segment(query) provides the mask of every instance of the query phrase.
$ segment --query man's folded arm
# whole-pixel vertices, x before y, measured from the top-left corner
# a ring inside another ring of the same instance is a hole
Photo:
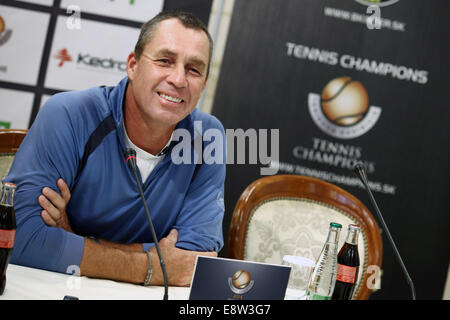
[[[58,94],[48,100],[45,106],[41,109],[32,126],[17,152],[9,173],[5,180],[15,183],[17,188],[14,204],[17,228],[11,262],[18,264],[59,272],[67,272],[68,266],[80,264],[84,245],[84,238],[68,232],[61,229],[46,226],[41,217],[41,208],[38,202],[38,198],[41,194],[42,188],[46,186],[58,192],[56,183],[59,178],[63,178],[69,185],[73,183],[76,173],[79,160],[80,146],[77,144],[64,99]]]

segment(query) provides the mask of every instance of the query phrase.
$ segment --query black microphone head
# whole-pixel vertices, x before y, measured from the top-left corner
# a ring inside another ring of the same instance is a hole
[[[366,175],[365,167],[363,162],[360,161],[355,164],[354,171],[355,173],[358,177],[363,183],[367,180]]]
[[[124,153],[126,160],[127,163],[132,169],[135,168],[136,164],[136,152],[135,150],[131,148],[127,148]]]

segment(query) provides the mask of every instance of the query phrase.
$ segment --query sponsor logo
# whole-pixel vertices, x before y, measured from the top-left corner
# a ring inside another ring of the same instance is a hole
[[[54,57],[60,61],[58,65],[58,67],[62,67],[63,66],[65,62],[69,62],[73,60],[72,59],[70,55],[68,54],[68,50],[64,48],[59,51],[58,52]]]
[[[400,0],[354,0],[359,3],[367,6],[371,6],[375,5],[380,7],[387,6],[397,3]]]
[[[11,122],[4,121],[0,121],[0,129],[9,129],[11,126]]]
[[[384,0],[354,0],[357,2],[367,7],[366,10],[366,14],[358,12],[345,10],[346,9],[324,6],[324,15],[327,17],[349,21],[353,23],[365,24],[369,30],[376,29],[388,29],[388,30],[404,32],[406,31],[406,23],[398,20],[381,17],[381,7],[389,6],[398,2],[400,0],[392,0],[388,1]]]
[[[88,53],[78,53],[76,64],[77,68],[93,70],[119,72],[121,73],[126,72],[126,61],[119,61],[112,58],[105,58],[93,56]],[[69,62],[73,61],[72,57],[66,48],[65,48],[58,51],[53,57],[59,60],[58,67],[62,67],[65,62]]]
[[[340,77],[330,81],[323,89],[321,95],[314,93],[310,93],[308,97],[308,105],[311,116],[316,125],[324,132],[333,137],[343,139],[349,139],[358,137],[366,133],[375,125],[379,118],[381,113],[381,107],[369,106],[369,97],[367,91],[361,83],[348,77]]]
[[[78,53],[77,65],[80,65],[92,68],[115,71],[120,72],[126,72],[126,61],[118,61],[111,58],[104,58],[92,56],[90,54],[86,54]]]
[[[429,76],[429,72],[426,70],[421,70],[410,66],[398,65],[383,61],[379,61],[363,57],[360,57],[347,54],[341,54],[337,52],[326,49],[308,46],[291,42],[286,42],[287,50],[287,56],[297,59],[310,61],[316,63],[327,64],[333,66],[338,66],[344,69],[354,70],[384,77],[389,77],[400,80],[413,82],[420,84],[427,84]]]
[[[12,34],[12,30],[10,29],[6,29],[6,25],[4,20],[1,15],[0,18],[0,46],[1,46],[7,42],[10,38]]]
[[[254,285],[254,280],[252,280],[249,272],[244,270],[237,270],[233,276],[228,278],[229,287],[234,293],[238,295],[242,295],[250,291]]]
[[[135,1],[136,0],[130,0],[129,3],[130,5],[134,5]],[[110,0],[110,2],[114,2],[116,0]]]

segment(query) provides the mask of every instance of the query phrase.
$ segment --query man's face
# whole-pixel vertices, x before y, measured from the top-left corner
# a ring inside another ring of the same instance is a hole
[[[132,91],[137,108],[144,121],[167,126],[174,126],[188,115],[195,107],[206,84],[206,75],[209,58],[209,41],[207,36],[203,31],[186,28],[176,19],[168,19],[159,23],[154,31],[152,38],[146,45],[139,60],[132,52],[128,58],[128,66],[127,71]]]

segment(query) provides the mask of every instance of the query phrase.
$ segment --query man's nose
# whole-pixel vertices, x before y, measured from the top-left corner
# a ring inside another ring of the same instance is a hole
[[[178,88],[182,88],[187,86],[187,82],[186,73],[185,69],[183,65],[175,65],[170,71],[170,73],[168,77],[167,76],[167,81],[172,84],[176,87]]]

